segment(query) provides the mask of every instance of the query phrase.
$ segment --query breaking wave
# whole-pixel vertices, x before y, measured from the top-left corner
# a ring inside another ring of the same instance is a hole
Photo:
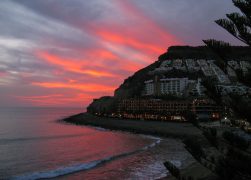
[[[161,142],[161,139],[153,138],[157,140],[155,142],[140,149],[133,151],[117,155],[109,157],[99,160],[97,160],[85,163],[76,164],[58,168],[53,170],[44,171],[36,172],[28,174],[17,176],[10,178],[12,180],[35,180],[40,179],[53,178],[70,174],[75,173],[77,172],[91,169],[110,161],[125,157],[139,152],[144,151],[155,146]]]

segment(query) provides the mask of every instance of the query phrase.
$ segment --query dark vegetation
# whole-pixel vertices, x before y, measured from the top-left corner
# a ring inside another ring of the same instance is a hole
[[[251,178],[251,157],[246,154],[238,150],[231,148],[229,148],[226,154],[217,159],[215,171],[216,174],[218,174],[219,178],[223,180],[250,180]]]
[[[114,98],[110,96],[105,96],[103,97],[102,97],[98,99],[94,99],[92,103],[87,107],[87,111],[94,114],[95,113],[97,112],[103,114],[109,114],[115,112],[117,108],[116,103],[117,105],[117,99]]]
[[[216,103],[220,105],[222,103],[221,96],[217,91],[216,86],[215,86],[217,81],[213,78],[206,77],[208,78],[203,78],[202,84],[207,90],[207,92],[206,92],[208,96],[209,97],[215,101]]]
[[[172,163],[168,161],[164,163],[165,166],[169,171],[172,175],[178,179],[179,179],[181,175],[180,172],[179,168],[178,168]]]
[[[251,24],[251,1],[249,0],[233,0],[233,4],[241,11],[241,13],[237,12],[226,14],[226,18],[220,19],[215,21],[216,23],[227,31],[236,38],[245,44],[249,46],[248,47],[244,47],[250,52],[251,40],[251,30],[250,32]],[[235,58],[235,53],[233,52],[237,49],[236,48],[231,46],[230,44],[226,42],[211,39],[207,40],[204,40],[205,44],[211,49],[222,63],[226,65],[227,63],[228,57],[233,58]],[[241,59],[250,60],[250,58],[247,53],[244,52],[244,48],[242,47],[241,46],[242,51],[241,52],[243,58]]]
[[[129,98],[138,97],[142,94],[140,94],[142,91],[144,87],[144,81],[148,80],[153,77],[148,72],[153,70],[158,67],[159,67],[160,63],[161,62],[157,61],[152,64],[138,71],[133,75],[124,80],[123,84],[121,84],[119,88],[115,90],[115,95],[114,93],[115,98]]]
[[[236,147],[242,150],[247,150],[249,147],[249,141],[242,137],[237,134],[234,133],[229,131],[225,131],[223,134],[223,138],[231,145]]]
[[[239,52],[242,56],[241,60],[246,60],[251,61],[249,53],[251,52],[250,48],[251,42],[251,0],[233,0],[233,4],[241,11],[241,13],[237,12],[231,13],[226,15],[226,18],[217,20],[215,22],[227,31],[236,38],[242,42],[248,46],[241,47],[241,50]],[[226,71],[228,64],[228,60],[236,58],[236,47],[231,46],[229,43],[212,39],[204,40],[204,42],[211,50],[217,57],[216,59],[223,70]],[[243,97],[234,95],[236,96],[230,96],[230,103],[225,105],[230,106],[238,113],[238,115],[244,118],[250,119],[251,106],[251,102],[250,97]],[[244,84],[250,86],[251,84],[251,69],[245,76],[242,72],[237,72],[238,80]],[[246,53],[244,49],[247,49]]]
[[[214,128],[209,128],[205,130],[204,129],[203,134],[211,144],[213,146],[217,148],[218,148],[219,143],[218,141],[217,134],[217,130]]]
[[[173,46],[169,48],[167,52],[159,56],[159,60],[162,61],[166,60],[167,59],[190,59],[188,58],[195,59],[209,59],[207,60],[214,59],[218,59],[218,57],[216,53],[206,46],[190,47],[192,46]],[[230,60],[234,59],[239,60],[250,60],[251,54],[251,48],[249,47],[237,46],[233,46],[235,47],[231,47],[231,52],[230,52],[225,56]]]
[[[219,179],[224,180],[251,180],[251,157],[248,151],[249,146],[249,142],[244,138],[232,132],[228,131],[224,132],[221,137],[218,136],[216,129],[209,128],[207,129],[203,129],[203,134],[211,145],[212,147],[216,147],[215,152],[221,154],[215,157],[211,157],[213,165],[214,166],[210,166],[211,171],[218,175]],[[231,13],[226,15],[227,19],[216,20],[216,23],[225,29],[231,34],[238,39],[250,47],[244,47],[250,52],[251,38],[251,34],[250,30],[251,26],[251,0],[233,0],[234,5],[239,8],[242,13]],[[205,43],[215,54],[218,65],[225,71],[226,71],[228,65],[227,61],[231,59],[228,58],[234,59],[236,57],[234,52],[236,48],[225,42],[209,39],[211,40],[204,40]],[[234,95],[229,95],[227,98],[228,100],[226,105],[231,107],[243,117],[249,118],[251,109],[250,106],[250,97],[245,97]],[[241,73],[237,73],[239,81],[247,85],[250,85],[250,76],[249,72],[247,76]],[[207,80],[204,85],[209,89],[211,94],[217,96],[215,97],[220,98],[214,88],[214,84]],[[243,59],[247,60],[251,60],[251,58],[247,56],[248,52],[243,54]],[[193,148],[194,150],[196,146],[197,151],[201,151],[198,144]],[[191,151],[193,155],[195,151]],[[219,148],[222,151],[218,151]]]
[[[244,75],[242,71],[238,71],[236,72],[240,82],[242,82],[248,86],[250,87],[251,85],[251,71],[250,69],[248,73]]]
[[[251,122],[251,101],[250,97],[244,97],[236,95],[230,94],[229,97],[230,97],[229,100],[230,102],[229,103],[231,106],[239,116],[245,118],[250,122]]]
[[[206,154],[205,153],[200,143],[197,139],[192,138],[188,138],[183,141],[183,142],[185,145],[187,150],[193,155],[195,159],[200,160],[200,159],[205,157]]]

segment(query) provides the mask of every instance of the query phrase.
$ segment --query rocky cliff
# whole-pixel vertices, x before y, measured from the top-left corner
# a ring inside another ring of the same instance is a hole
[[[166,52],[159,56],[158,60],[146,67],[138,71],[131,76],[124,80],[124,81],[115,91],[113,97],[101,97],[100,99],[96,99],[88,106],[87,111],[92,112],[112,112],[116,103],[120,99],[138,97],[143,89],[144,81],[149,79],[153,76],[148,73],[156,68],[160,65],[162,61],[169,59],[178,59],[176,58],[185,59],[218,59],[217,55],[208,48],[204,46],[195,47],[185,46],[172,46]],[[235,60],[251,60],[251,47],[232,47],[231,50],[227,54],[227,58],[230,60],[234,59]]]

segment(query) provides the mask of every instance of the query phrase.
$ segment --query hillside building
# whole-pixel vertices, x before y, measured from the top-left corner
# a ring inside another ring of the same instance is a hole
[[[250,69],[251,71],[251,64],[247,61],[240,61],[240,66],[243,73],[243,74],[247,74]]]
[[[187,69],[189,72],[196,72],[200,70],[200,68],[197,63],[194,59],[186,59],[185,61]]]
[[[183,95],[184,91],[188,84],[189,83],[188,78],[162,78],[164,79],[160,79],[160,93],[161,95],[165,95],[170,94],[179,96]]]
[[[145,86],[143,95],[148,96],[160,96],[164,95],[183,96],[191,96],[189,95],[198,96],[203,96],[205,91],[205,88],[201,85],[201,81],[200,79],[196,80],[190,80],[186,77],[182,78],[161,78],[161,79],[156,76],[153,80],[149,80],[144,82]]]
[[[221,117],[222,107],[217,105],[213,100],[209,99],[194,99],[191,103],[191,112],[197,116],[195,117],[199,120],[210,120],[208,119],[215,120],[219,120]]]
[[[210,66],[217,78],[219,82],[220,83],[229,84],[230,82],[229,78],[228,77],[218,66],[213,63],[210,63]]]
[[[222,95],[234,94],[241,95],[245,95],[250,93],[250,88],[244,85],[238,84],[236,85],[217,85],[217,91]]]
[[[231,61],[228,61],[228,67],[229,65],[232,69],[236,70],[240,69],[240,65],[237,61],[233,60],[229,60]]]
[[[217,120],[221,117],[220,113],[222,108],[218,106],[211,100],[207,99],[202,99],[200,100],[196,99],[192,101],[184,100],[170,101],[166,101],[158,99],[123,99],[118,104],[118,109],[117,113],[118,113],[120,117],[136,119],[162,120],[177,121],[187,121],[186,116],[188,112],[192,112],[196,116],[198,120]]]
[[[236,82],[238,80],[237,75],[233,68],[228,66],[227,69],[227,73],[230,80]]]
[[[154,88],[155,85],[153,80],[147,80],[149,81],[145,81],[145,95],[148,96],[156,94],[155,93],[155,89],[154,91],[155,87]]]

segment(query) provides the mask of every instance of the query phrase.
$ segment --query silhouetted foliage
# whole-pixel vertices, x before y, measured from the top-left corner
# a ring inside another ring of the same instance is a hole
[[[242,82],[248,86],[251,86],[251,70],[248,71],[247,74],[244,75],[243,71],[239,70],[236,70],[236,73],[240,82]]]
[[[233,0],[234,5],[238,8],[239,8],[242,13],[231,13],[226,15],[227,19],[220,19],[215,21],[217,24],[225,29],[231,34],[238,39],[244,43],[250,46],[251,44],[251,18],[250,14],[251,10],[251,1],[249,0]],[[205,44],[217,54],[219,58],[219,66],[226,72],[227,67],[228,55],[231,54],[232,50],[232,46],[228,43],[211,39],[209,40],[203,40]],[[247,78],[243,78],[242,74],[237,73],[239,80],[244,83],[250,85],[250,81],[244,80],[250,78],[250,75],[247,76]]]
[[[244,43],[250,46],[251,46],[251,30],[250,32],[251,24],[251,1],[249,0],[233,0],[234,5],[238,8],[239,8],[242,13],[236,13],[238,12],[227,14],[227,18],[223,19],[220,19],[215,21],[218,25],[222,27],[226,30],[232,35]]]
[[[221,69],[223,69],[224,72],[227,72],[227,60],[228,62],[227,54],[231,52],[232,50],[231,45],[228,43],[222,41],[212,40],[214,39],[211,39],[207,40],[203,40],[204,43],[218,55],[218,58],[216,58],[219,62],[218,64]]]
[[[164,163],[164,165],[174,177],[179,178],[180,178],[180,170],[172,163],[168,161]]]
[[[186,146],[186,147],[196,159],[202,159],[200,158],[205,157],[205,153],[202,147],[199,142],[196,139],[192,138],[188,138],[183,141],[183,142]]]
[[[214,147],[218,147],[217,131],[215,128],[208,128],[208,129],[203,131],[203,134]]]
[[[250,155],[244,153],[240,151],[236,150],[232,148],[229,148],[227,153],[225,157],[221,156],[223,157],[218,158],[218,160],[216,164],[216,168],[215,171],[220,177],[220,179],[227,180],[250,180],[251,176],[251,160]]]
[[[250,46],[251,44],[251,1],[249,0],[233,0],[234,5],[238,8],[240,9],[241,13],[231,13],[226,15],[227,19],[220,19],[215,21],[217,24],[225,29],[231,34],[238,39],[244,43]],[[227,64],[229,54],[232,54],[233,48],[230,44],[222,41],[219,41],[211,39],[209,40],[203,40],[206,45],[218,56],[217,60],[220,67],[226,72],[227,70],[228,62]],[[248,101],[244,100],[244,102],[241,97],[240,100],[233,99],[233,101],[235,101],[239,104],[237,105],[234,103],[230,103],[233,107],[241,116],[249,118],[250,116],[251,109]],[[251,85],[251,74],[250,72],[246,75],[243,74],[243,72],[237,72],[237,74],[239,81],[247,85]],[[240,103],[237,102],[242,102]]]
[[[216,53],[206,46],[190,47],[192,46],[172,46],[168,48],[168,51],[163,54],[159,56],[158,60],[161,61],[167,60],[170,59],[217,59],[218,57],[218,55]],[[251,55],[250,47],[236,46],[232,47],[231,46],[231,51],[224,55],[229,59],[247,60],[250,59]]]
[[[235,175],[235,171],[233,170],[231,166],[228,166],[224,157],[219,157],[217,162],[216,165],[215,172],[218,176],[219,174],[220,179],[225,180],[229,180],[233,179],[234,175]]]
[[[207,90],[207,95],[211,98],[216,102],[219,104],[221,104],[221,95],[217,92],[216,88],[215,84],[216,86],[216,80],[213,78],[204,78],[202,82],[202,84],[208,91]]]
[[[225,131],[222,136],[223,136],[224,139],[228,141],[229,144],[234,146],[243,150],[246,150],[249,146],[249,141],[242,137],[234,133],[229,131]]]
[[[240,117],[247,118],[247,121],[251,122],[251,102],[250,98],[243,97],[235,94],[230,94],[231,100],[231,104],[234,110],[237,112]]]

